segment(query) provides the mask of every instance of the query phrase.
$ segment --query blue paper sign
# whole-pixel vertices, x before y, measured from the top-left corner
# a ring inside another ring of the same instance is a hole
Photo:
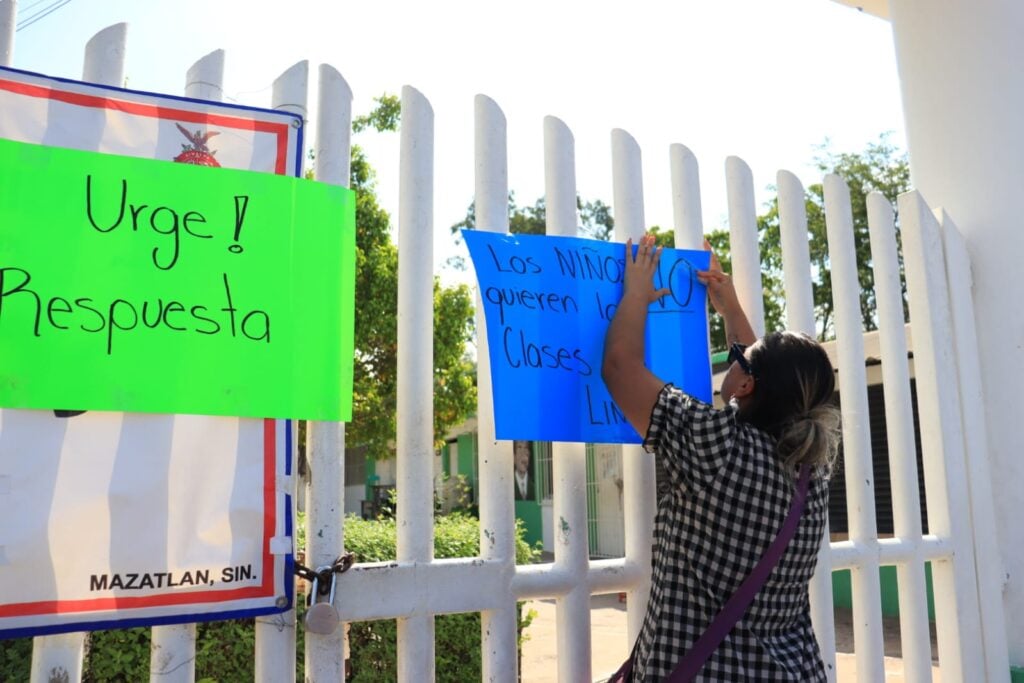
[[[639,443],[641,439],[612,400],[600,376],[605,334],[621,297],[625,263],[625,245],[565,236],[507,235],[469,229],[462,232],[475,267],[485,313],[497,438],[585,443]],[[711,373],[709,352],[706,289],[696,278],[696,271],[709,268],[709,251],[664,249],[655,278],[656,288],[669,287],[671,294],[650,305],[646,331],[646,363],[655,375],[706,402],[711,402]]]

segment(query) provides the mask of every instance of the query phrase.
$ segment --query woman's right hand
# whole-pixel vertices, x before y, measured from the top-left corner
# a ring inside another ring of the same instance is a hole
[[[698,280],[706,286],[709,298],[716,312],[724,318],[742,311],[731,277],[723,271],[719,259],[715,254],[709,241],[704,239],[704,248],[711,252],[711,262],[709,271],[697,271]]]
[[[630,296],[636,296],[642,300],[644,305],[651,303],[670,293],[669,288],[654,289],[653,276],[657,271],[662,251],[656,244],[655,236],[646,233],[640,239],[634,256],[631,239],[627,239],[626,246],[626,257],[623,287],[623,297]]]

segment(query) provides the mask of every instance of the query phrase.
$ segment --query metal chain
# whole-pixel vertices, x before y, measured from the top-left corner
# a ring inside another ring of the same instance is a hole
[[[333,574],[341,574],[349,570],[354,563],[354,554],[349,551],[340,556],[330,565],[325,565],[313,570],[295,561],[295,574],[301,578],[311,583],[316,582],[318,595],[327,595],[330,591],[331,578]]]

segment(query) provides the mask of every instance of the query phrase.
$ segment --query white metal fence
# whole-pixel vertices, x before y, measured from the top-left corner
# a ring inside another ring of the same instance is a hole
[[[836,318],[850,532],[848,541],[823,544],[811,593],[817,635],[833,681],[835,672],[831,571],[848,567],[852,572],[857,669],[860,680],[884,680],[879,565],[897,566],[903,661],[908,682],[930,680],[931,668],[924,563],[932,562],[940,665],[944,681],[1007,680],[1008,664],[1001,596],[1002,569],[991,533],[993,521],[967,251],[950,218],[935,218],[916,192],[901,197],[899,204],[913,332],[930,534],[922,534],[893,207],[877,193],[869,197],[871,243],[877,293],[894,509],[895,537],[879,539],[876,528],[861,318],[849,195],[843,179],[829,175],[824,182]],[[653,458],[634,445],[623,447],[626,558],[589,561],[586,454],[583,444],[553,444],[554,520],[560,531],[553,563],[515,567],[511,443],[494,440],[486,335],[479,334],[479,429],[481,556],[472,558],[433,560],[432,308],[433,112],[424,95],[407,86],[402,94],[399,232],[398,559],[393,563],[357,565],[339,580],[336,604],[343,621],[398,618],[398,681],[434,680],[434,615],[458,612],[482,612],[483,679],[496,682],[517,680],[517,601],[536,597],[557,599],[558,680],[576,683],[606,672],[591,672],[590,594],[628,592],[627,635],[631,643],[640,630],[648,592],[655,493]],[[307,493],[307,565],[329,565],[343,550],[344,424],[314,423],[308,433],[310,468],[317,473]],[[479,228],[505,233],[509,223],[506,121],[498,105],[485,96],[476,97],[476,215]],[[726,161],[734,279],[757,334],[764,332],[753,176],[742,159]],[[815,333],[803,187],[793,174],[783,171],[778,176],[788,328]],[[325,64],[318,72],[316,176],[320,182],[348,184],[352,95],[340,74]],[[563,122],[549,116],[544,123],[547,224],[549,234],[575,235],[577,220],[573,134]],[[636,239],[646,230],[639,146],[628,133],[612,131],[615,240]],[[675,144],[670,149],[676,245],[700,249],[703,234],[697,161],[687,148]],[[295,617],[293,613],[257,620],[256,679],[277,683],[294,679]],[[194,681],[195,626],[153,628],[152,681]],[[116,86],[123,82],[126,27],[122,23],[99,32],[86,47],[83,79]],[[31,680],[48,681],[63,671],[73,681],[81,678],[82,633],[36,638]],[[342,628],[330,636],[306,633],[306,676],[309,681],[340,681],[344,675]],[[187,73],[185,94],[217,101],[222,97],[224,54],[219,50],[199,60]],[[285,71],[274,83],[272,106],[308,115],[308,65],[302,62]],[[14,2],[0,2],[0,65],[12,63]]]

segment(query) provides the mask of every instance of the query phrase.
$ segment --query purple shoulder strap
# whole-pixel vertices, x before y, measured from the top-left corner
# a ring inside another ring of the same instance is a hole
[[[690,681],[696,676],[714,650],[719,646],[742,616],[777,564],[797,529],[807,498],[811,468],[805,465],[801,469],[799,481],[787,516],[776,538],[764,553],[759,562],[724,606],[704,633],[686,654],[666,680],[666,683],[682,683]]]

